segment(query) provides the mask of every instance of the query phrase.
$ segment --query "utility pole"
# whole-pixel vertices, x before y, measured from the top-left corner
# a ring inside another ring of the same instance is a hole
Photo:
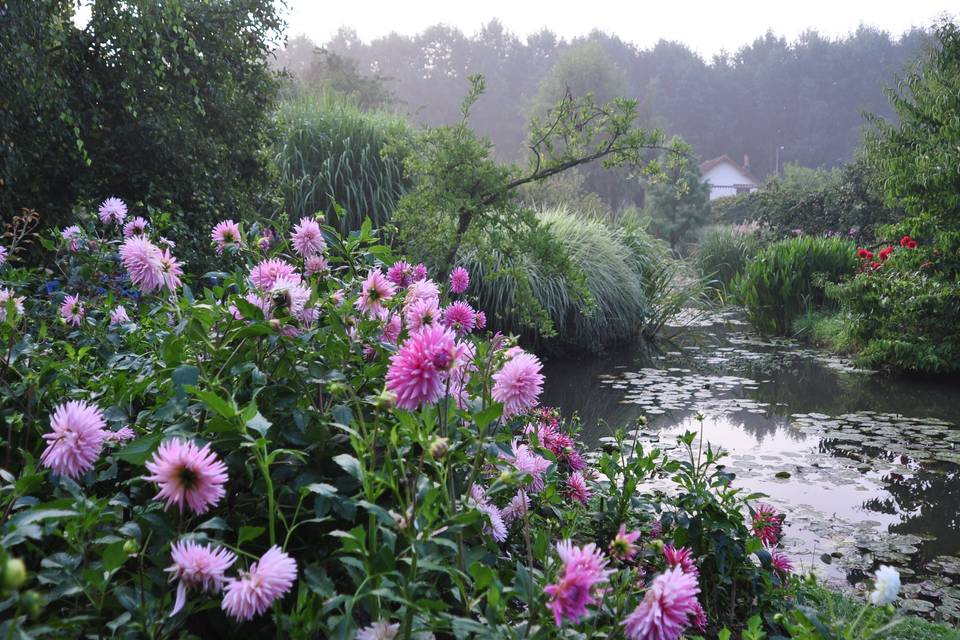
[[[776,164],[775,171],[778,178],[781,174],[780,169],[780,152],[786,148],[782,145],[778,145],[776,149],[776,157],[775,166]]]

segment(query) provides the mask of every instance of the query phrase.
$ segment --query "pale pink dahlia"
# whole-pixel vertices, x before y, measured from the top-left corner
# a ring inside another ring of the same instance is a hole
[[[112,443],[122,443],[134,439],[136,435],[135,431],[129,427],[123,427],[116,431],[107,431],[105,441]]]
[[[434,325],[441,316],[438,304],[438,300],[434,298],[419,299],[411,305],[406,305],[405,317],[408,328],[411,334],[420,331],[423,327]]]
[[[505,523],[508,524],[518,520],[522,520],[529,509],[530,505],[530,501],[529,497],[525,491],[520,490],[501,511],[501,514]]]
[[[254,286],[264,291],[270,290],[278,278],[290,278],[296,275],[296,271],[294,267],[283,260],[274,258],[262,261],[252,268],[249,274],[249,279]]]
[[[402,322],[399,315],[395,314],[390,314],[384,324],[384,325],[381,337],[381,341],[396,344],[402,330]]]
[[[80,301],[78,293],[68,296],[66,296],[60,307],[60,315],[67,323],[78,327],[85,315],[85,310],[83,305]]]
[[[393,264],[387,271],[387,277],[396,287],[404,289],[413,283],[413,267],[407,262],[401,260]]]
[[[308,257],[314,255],[323,253],[327,247],[319,224],[315,219],[303,217],[300,221],[294,228],[291,240],[295,251],[303,257]]]
[[[225,593],[221,607],[232,617],[241,621],[250,620],[266,611],[272,603],[292,588],[297,576],[297,565],[295,560],[277,546],[273,546],[246,572],[242,572],[239,578],[229,580],[225,586]]]
[[[118,306],[110,312],[110,324],[113,325],[123,324],[131,322],[124,305]]]
[[[74,252],[78,251],[80,247],[80,243],[83,233],[79,226],[75,225],[71,225],[62,230],[61,235],[68,243],[69,250]]]
[[[568,477],[567,484],[567,495],[584,506],[586,506],[592,494],[582,473],[578,472],[574,472]]]
[[[593,543],[577,548],[567,539],[556,544],[557,552],[564,564],[557,583],[548,585],[543,591],[550,597],[549,605],[554,615],[555,622],[558,627],[567,619],[578,622],[581,617],[587,614],[587,607],[598,602],[595,591],[598,584],[606,581],[612,571],[606,568],[607,560]]]
[[[215,246],[216,254],[221,255],[227,247],[240,246],[242,242],[242,237],[239,225],[231,219],[219,221],[211,231],[211,239]]]
[[[685,547],[675,548],[671,543],[664,546],[662,551],[668,567],[680,567],[683,572],[698,577],[699,572],[694,559],[692,549]]]
[[[124,220],[127,214],[127,206],[122,199],[111,197],[103,201],[100,206],[98,214],[101,222],[119,224]]]
[[[173,544],[171,550],[172,565],[164,570],[171,573],[170,580],[178,580],[175,604],[169,616],[175,616],[184,606],[188,589],[197,589],[204,592],[217,593],[221,591],[226,580],[225,573],[236,560],[235,554],[221,547],[204,546],[191,541],[182,541]]]
[[[270,289],[270,299],[275,310],[284,312],[280,315],[297,315],[301,313],[310,297],[312,291],[303,285],[299,275],[295,275],[277,278]]]
[[[138,235],[143,235],[149,225],[148,221],[141,217],[137,216],[126,223],[123,227],[123,236],[127,238]]]
[[[778,573],[781,577],[785,577],[794,572],[794,566],[792,561],[785,553],[775,550],[770,552],[771,560],[771,564],[774,572]]]
[[[305,259],[304,272],[307,277],[327,271],[329,268],[329,264],[327,260],[323,255],[318,254],[310,256]]]
[[[631,561],[636,555],[638,550],[635,544],[642,534],[638,531],[627,532],[626,525],[622,523],[620,526],[616,535],[609,545],[609,552],[611,556],[622,561]]]
[[[395,286],[386,278],[380,269],[371,269],[362,286],[360,295],[355,304],[358,309],[364,312],[370,317],[376,317],[382,307],[382,303],[392,298],[396,290]]]
[[[173,439],[162,443],[145,466],[153,474],[143,479],[156,483],[160,488],[156,498],[165,500],[167,508],[176,503],[182,513],[184,502],[197,514],[204,513],[217,504],[225,494],[224,484],[228,481],[227,469],[225,465],[210,448],[209,443],[200,448],[191,440]]]
[[[4,246],[0,245],[0,265],[6,263],[8,258],[8,249]]]
[[[391,624],[385,621],[379,621],[358,631],[356,635],[356,640],[393,640],[398,636],[400,627],[399,623]]]
[[[545,487],[544,474],[551,464],[549,460],[535,453],[525,444],[521,444],[518,439],[514,439],[512,446],[512,457],[506,454],[502,454],[514,467],[519,474],[532,476],[529,489],[533,493],[537,493]]]
[[[466,302],[458,301],[453,303],[444,310],[443,316],[445,325],[453,330],[460,336],[466,335],[473,330],[475,318],[473,309]]]
[[[489,502],[482,487],[475,484],[471,489],[471,497],[473,500],[475,508],[486,515],[488,521],[484,526],[484,532],[491,536],[496,542],[502,542],[507,539],[508,532],[501,512],[496,506]]]
[[[460,294],[467,290],[470,280],[468,271],[462,267],[457,267],[450,273],[450,283],[451,291],[456,294]]]
[[[148,239],[142,236],[133,236],[125,240],[120,249],[121,260],[132,282],[144,292],[148,294],[164,286],[164,253]]]
[[[761,540],[764,545],[769,546],[774,546],[779,542],[782,536],[782,531],[781,529],[783,517],[779,514],[775,508],[767,504],[759,504],[754,511],[752,518],[752,533]]]
[[[51,418],[51,431],[42,436],[49,443],[40,458],[42,464],[56,473],[75,479],[92,468],[100,455],[107,435],[104,417],[99,408],[84,401],[69,401],[56,407]]]
[[[695,576],[686,573],[679,567],[674,567],[657,576],[653,581],[640,604],[623,622],[626,637],[630,640],[678,640],[691,623],[691,617],[696,615],[698,603],[696,597],[700,590]]]
[[[7,309],[12,299],[12,307],[14,316],[22,316],[24,312],[24,304],[25,297],[21,296],[17,297],[12,289],[0,288],[0,322],[7,320]]]
[[[432,280],[420,279],[413,282],[407,289],[404,304],[408,308],[420,300],[435,299],[439,306],[439,288]]]
[[[494,385],[492,391],[492,397],[497,401],[503,403],[504,407],[503,416],[508,417],[521,413],[535,406],[543,387],[544,378],[541,373],[542,365],[535,355],[527,353],[522,353],[515,356],[505,363],[499,371],[493,375]]]
[[[455,363],[458,352],[454,334],[443,326],[430,326],[409,337],[391,358],[391,362],[386,378],[387,389],[397,395],[397,406],[404,409],[414,410],[425,404],[436,402],[444,393],[446,374]]]
[[[164,286],[171,292],[175,292],[181,284],[180,276],[183,276],[183,271],[176,258],[171,255],[169,249],[164,249],[161,254],[160,263],[161,275]]]

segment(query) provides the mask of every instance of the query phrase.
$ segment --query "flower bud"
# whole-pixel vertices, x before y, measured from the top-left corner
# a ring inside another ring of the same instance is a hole
[[[436,437],[430,445],[429,452],[432,458],[436,460],[442,459],[445,456],[449,449],[449,442],[448,438],[442,437]]]
[[[25,565],[22,559],[11,557],[7,559],[2,576],[2,586],[4,589],[11,590],[19,589],[26,581],[27,573]]]
[[[658,553],[662,553],[664,546],[664,542],[660,539],[655,539],[650,541],[650,546]]]
[[[124,542],[123,550],[127,555],[131,555],[136,554],[139,550],[139,543],[135,540],[129,539]]]
[[[385,389],[376,397],[375,404],[376,408],[382,410],[391,410],[396,406],[397,398],[397,394]]]
[[[43,600],[40,594],[36,591],[32,590],[27,590],[21,596],[21,605],[30,618],[35,618],[41,613],[43,605]]]
[[[511,469],[504,469],[497,480],[506,485],[510,485],[514,483],[516,479],[516,473]]]
[[[327,388],[329,392],[334,395],[341,395],[346,392],[347,388],[345,384],[339,381],[335,381],[328,384]]]

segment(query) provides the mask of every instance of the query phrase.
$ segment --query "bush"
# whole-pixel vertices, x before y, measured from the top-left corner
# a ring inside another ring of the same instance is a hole
[[[778,241],[764,248],[746,267],[745,271],[734,279],[733,286],[739,303],[745,305],[749,321],[761,332],[785,335],[790,331],[792,320],[806,311],[830,307],[830,303],[825,294],[826,284],[839,281],[853,273],[858,263],[853,244],[843,239],[801,236]]]
[[[276,117],[279,135],[274,147],[285,211],[292,221],[322,213],[344,234],[359,229],[366,216],[379,228],[389,220],[398,201],[409,185],[403,170],[404,155],[397,153],[389,155],[383,153],[389,144],[412,137],[412,129],[401,117],[385,112],[363,112],[347,98],[330,91],[316,93],[304,92],[280,104]],[[395,150],[402,150],[405,145],[396,145]]]
[[[693,262],[699,274],[706,281],[709,288],[722,297],[728,293],[735,277],[742,273],[758,250],[758,240],[755,227],[748,224],[735,226],[720,225],[707,227],[701,232],[699,244],[693,256]]]
[[[643,617],[642,600],[654,585],[677,596],[677,627],[711,633],[720,623],[736,626],[751,613],[773,613],[793,588],[782,560],[775,564],[782,519],[752,506],[719,464],[721,453],[694,447],[695,433],[682,434],[682,459],[644,451],[621,429],[601,453],[583,451],[575,428],[536,404],[543,381],[538,360],[499,335],[470,331],[465,298],[452,296],[394,261],[369,228],[341,238],[332,227],[303,224],[290,243],[283,228],[271,246],[251,240],[271,236],[258,226],[227,230],[217,248],[220,271],[191,282],[153,232],[122,239],[118,225],[89,226],[68,238],[49,238],[65,292],[40,271],[0,266],[5,303],[0,323],[2,444],[0,558],[4,637],[88,637],[109,629],[116,637],[228,637],[355,638],[359,628],[381,625],[380,634],[407,638],[434,633],[448,637],[525,636],[536,639],[583,633],[614,636],[628,616]],[[668,475],[677,486],[675,499],[640,489],[641,483]],[[446,319],[418,329],[423,307],[447,306]]]

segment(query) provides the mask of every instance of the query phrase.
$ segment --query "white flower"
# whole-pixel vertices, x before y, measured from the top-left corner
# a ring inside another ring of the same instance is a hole
[[[399,634],[399,623],[391,624],[385,621],[379,621],[359,631],[356,636],[356,640],[393,640]]]
[[[874,590],[870,595],[870,600],[874,605],[881,606],[893,603],[897,599],[900,588],[900,576],[897,570],[889,566],[883,565],[876,571],[875,578],[875,585]]]

